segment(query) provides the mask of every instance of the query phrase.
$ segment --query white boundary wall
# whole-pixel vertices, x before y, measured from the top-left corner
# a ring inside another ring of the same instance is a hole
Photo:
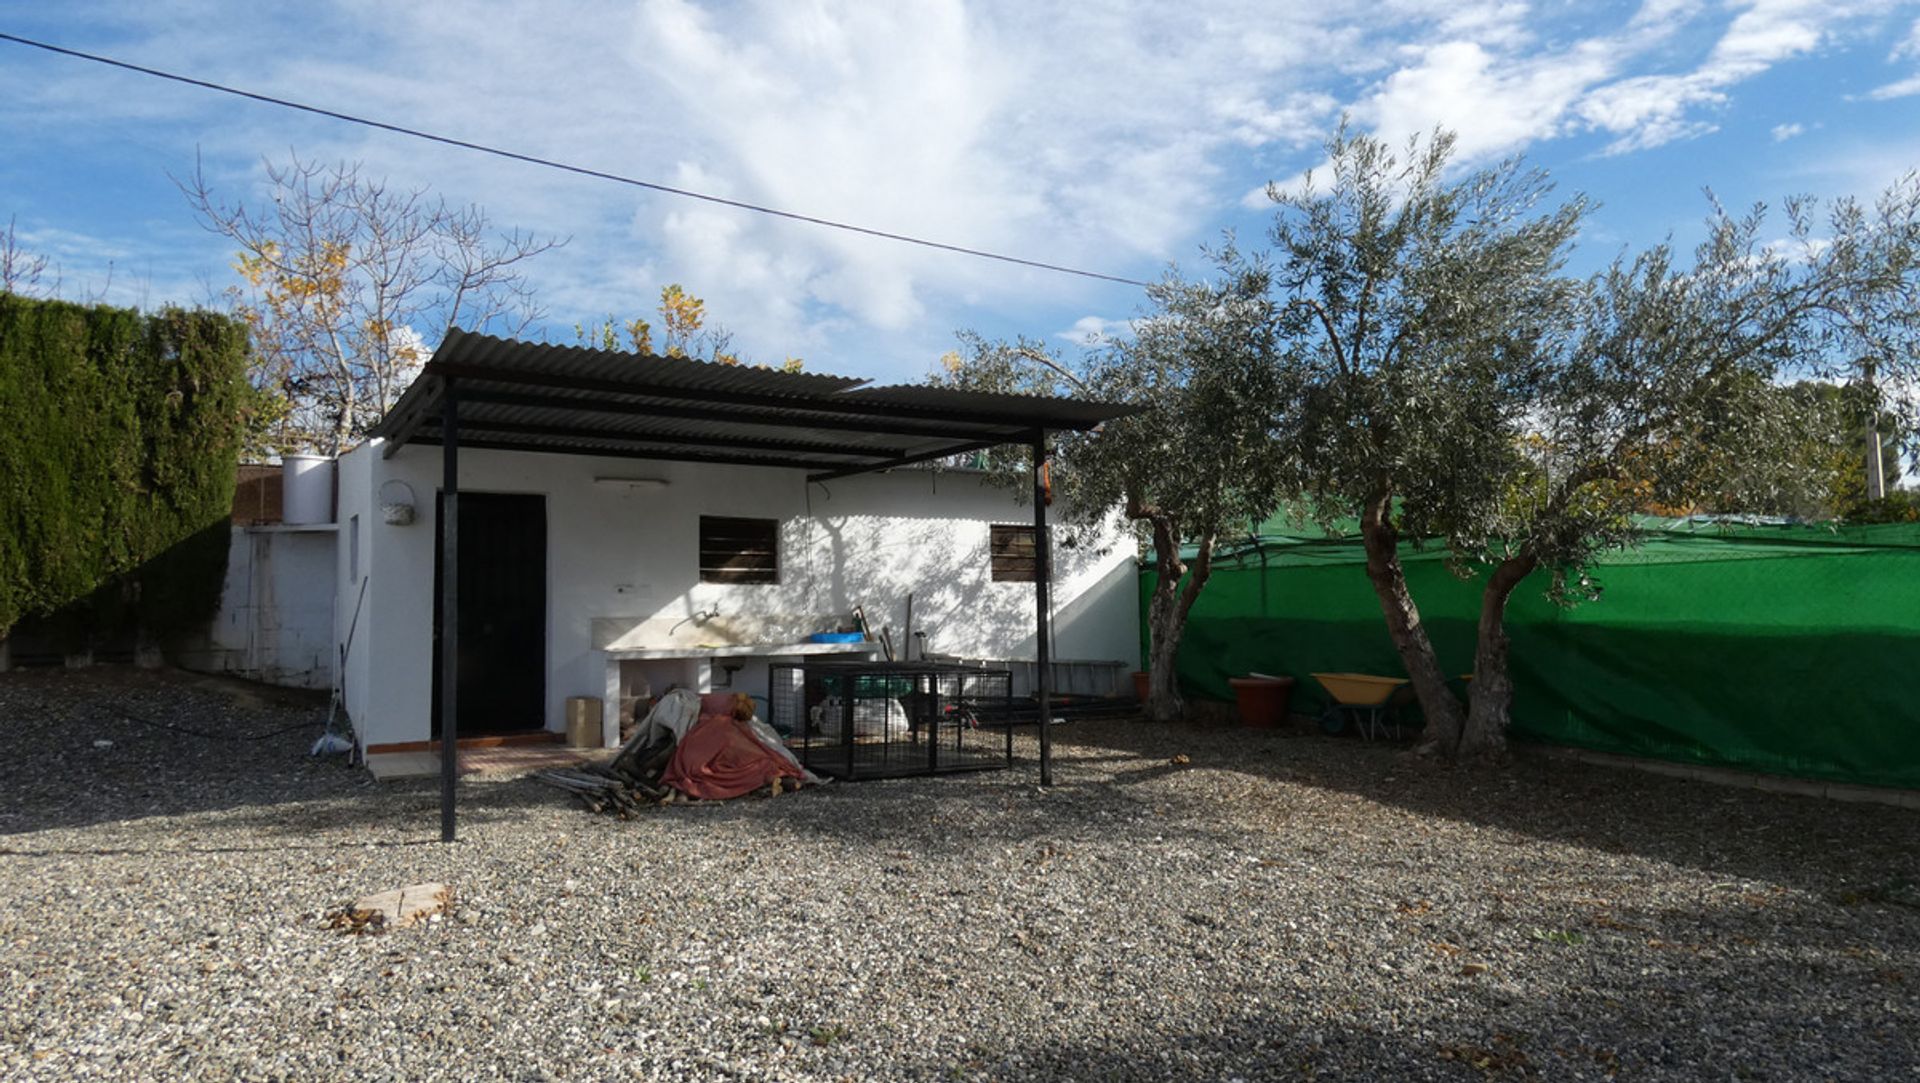
[[[195,671],[231,674],[282,686],[321,689],[331,688],[334,676],[335,528],[330,524],[303,526],[233,526],[220,608],[206,629],[175,652],[177,662]]]
[[[990,581],[989,523],[1031,524],[1031,497],[988,486],[977,474],[904,470],[809,486],[798,470],[462,449],[461,490],[544,495],[547,512],[546,729],[562,730],[567,696],[607,696],[608,650],[659,649],[717,642],[785,644],[844,621],[861,604],[873,629],[891,625],[897,649],[904,645],[907,594],[912,593],[914,629],[927,632],[928,652],[977,658],[1027,659],[1034,656],[1034,585]],[[364,745],[419,741],[431,737],[435,505],[442,464],[437,448],[413,445],[384,460],[377,440],[340,459],[336,641],[344,640],[362,587],[353,573],[371,578],[344,674],[346,706]],[[1137,588],[1131,537],[1117,516],[1099,538],[1068,547],[1056,528],[1054,568],[1054,655],[1062,658],[1133,662],[1139,652]],[[781,522],[780,582],[769,585],[708,584],[698,581],[698,518],[703,515],[773,518]],[[389,479],[403,480],[414,493],[414,523],[400,527],[383,522],[378,494]],[[764,660],[731,675],[736,689],[764,694]],[[595,477],[658,478],[666,487],[628,490],[594,483]]]

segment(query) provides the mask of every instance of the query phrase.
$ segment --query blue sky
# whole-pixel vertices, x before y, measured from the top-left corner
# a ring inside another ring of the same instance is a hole
[[[1706,208],[1705,187],[1733,206],[1795,194],[1871,196],[1920,163],[1920,0],[1591,3],[1399,0],[1373,4],[840,2],[412,3],[330,0],[288,5],[187,0],[56,4],[0,0],[0,30],[535,155],[878,228],[1136,278],[1199,262],[1199,247],[1232,229],[1248,247],[1262,243],[1270,214],[1258,193],[1317,164],[1320,142],[1341,114],[1394,140],[1438,124],[1457,129],[1466,166],[1516,152],[1600,203],[1575,259],[1585,269],[1624,249],[1693,236]],[[263,155],[355,159],[376,175],[484,206],[496,223],[572,239],[528,268],[558,340],[578,321],[651,312],[661,286],[676,281],[700,296],[750,359],[803,356],[811,369],[910,381],[925,374],[961,328],[1059,341],[1138,313],[1139,290],[889,244],[473,155],[0,43],[0,220],[58,265],[62,293],[138,305],[201,301],[232,281],[228,246],[199,228],[171,180],[201,161],[222,194],[258,198]]]

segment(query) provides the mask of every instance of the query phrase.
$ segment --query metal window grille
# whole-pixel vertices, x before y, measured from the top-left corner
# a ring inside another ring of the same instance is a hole
[[[722,583],[778,583],[778,520],[703,516],[699,520],[700,581]]]

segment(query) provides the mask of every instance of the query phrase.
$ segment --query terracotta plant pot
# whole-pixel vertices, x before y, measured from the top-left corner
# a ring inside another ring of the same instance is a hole
[[[1131,675],[1136,698],[1140,703],[1145,704],[1150,697],[1151,686],[1150,673],[1146,671],[1134,671]]]
[[[1250,677],[1230,678],[1229,683],[1234,689],[1240,718],[1244,726],[1256,728],[1271,728],[1282,724],[1287,718],[1291,691],[1295,683],[1294,679],[1286,677]]]

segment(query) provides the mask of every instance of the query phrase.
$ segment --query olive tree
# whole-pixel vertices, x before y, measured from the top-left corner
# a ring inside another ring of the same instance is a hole
[[[1052,482],[1070,523],[1088,527],[1118,513],[1134,524],[1140,541],[1151,547],[1156,581],[1149,603],[1150,718],[1172,722],[1184,712],[1174,665],[1187,618],[1211,574],[1213,554],[1221,535],[1269,515],[1284,487],[1286,404],[1296,400],[1280,350],[1269,269],[1229,248],[1216,256],[1218,276],[1205,282],[1169,277],[1149,290],[1152,309],[1132,324],[1131,332],[1070,359],[1032,341],[994,342],[963,333],[964,354],[951,354],[943,382],[967,388],[1070,394],[1140,406],[1139,412],[1109,421],[1090,433],[1062,433],[1053,455]],[[999,463],[1011,478],[1013,461]]]
[[[1368,574],[1387,627],[1428,720],[1426,746],[1450,751],[1464,720],[1410,591],[1399,555],[1399,544],[1454,533],[1498,512],[1521,454],[1514,435],[1525,425],[1580,294],[1576,283],[1560,275],[1562,264],[1588,206],[1582,198],[1546,207],[1551,185],[1513,159],[1453,179],[1447,170],[1454,139],[1444,131],[1410,141],[1403,152],[1342,127],[1327,143],[1331,181],[1323,190],[1312,172],[1297,189],[1269,188],[1278,208],[1272,231],[1282,331],[1292,366],[1307,382],[1295,447],[1306,495],[1327,520],[1357,514]]]
[[[1823,216],[1805,199],[1786,203],[1786,240],[1769,237],[1764,207],[1736,217],[1716,207],[1690,263],[1680,264],[1669,244],[1617,261],[1586,285],[1574,327],[1534,392],[1502,486],[1505,498],[1481,517],[1449,508],[1451,547],[1491,566],[1481,602],[1470,707],[1457,752],[1484,759],[1503,754],[1512,698],[1504,609],[1514,589],[1538,569],[1548,573],[1548,595],[1570,603],[1597,593],[1588,570],[1601,551],[1632,544],[1638,537],[1635,514],[1650,505],[1732,512],[1787,505],[1821,488],[1832,475],[1832,451],[1815,438],[1831,413],[1816,396],[1783,393],[1779,383],[1796,376],[1848,380],[1868,405],[1904,415],[1911,404],[1864,381],[1869,369],[1911,376],[1920,370],[1920,341],[1913,314],[1920,309],[1920,190],[1910,180],[1894,187],[1870,211],[1841,199]]]
[[[1505,612],[1514,591],[1538,573],[1546,595],[1567,605],[1597,596],[1593,559],[1638,539],[1636,514],[1654,508],[1738,511],[1802,503],[1832,472],[1832,448],[1808,435],[1823,426],[1817,397],[1782,393],[1781,382],[1797,377],[1847,382],[1870,409],[1910,417],[1910,405],[1893,391],[1916,385],[1920,185],[1904,180],[1869,208],[1843,199],[1823,215],[1806,199],[1788,202],[1783,236],[1769,236],[1764,207],[1736,217],[1716,206],[1690,262],[1664,243],[1578,283],[1560,272],[1586,206],[1578,199],[1544,211],[1546,177],[1510,162],[1448,181],[1446,134],[1411,143],[1403,160],[1377,141],[1340,132],[1330,144],[1334,181],[1329,191],[1274,192],[1281,207],[1274,229],[1288,332],[1310,375],[1300,447],[1309,492],[1328,514],[1358,513],[1370,580],[1428,721],[1422,750],[1473,759],[1501,756],[1513,700]],[[1463,714],[1425,632],[1397,556],[1401,541],[1444,544],[1461,575],[1484,574],[1468,708]]]

